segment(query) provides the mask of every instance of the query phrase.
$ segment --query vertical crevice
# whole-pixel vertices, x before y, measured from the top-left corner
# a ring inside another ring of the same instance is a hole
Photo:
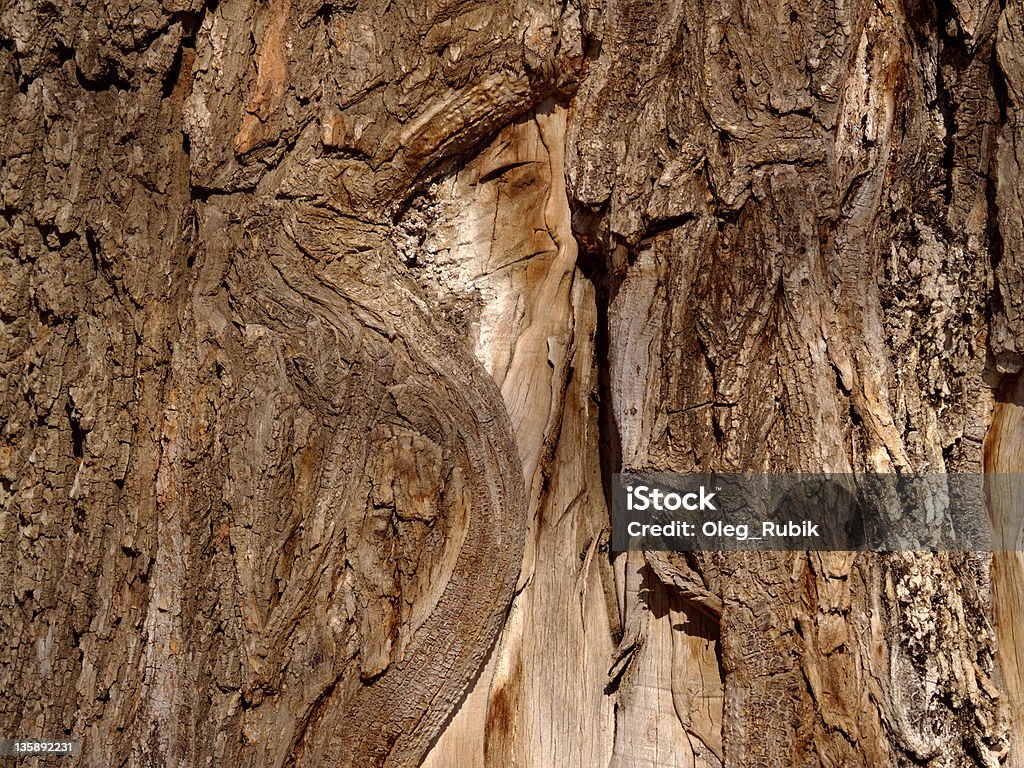
[[[65,406],[65,411],[67,415],[70,427],[73,457],[78,461],[81,461],[84,455],[84,447],[87,431],[82,426],[79,417],[74,408],[70,397],[68,397]]]
[[[680,590],[672,572],[689,583],[704,584],[704,576],[696,559],[654,554],[664,572],[655,573],[647,556],[638,587],[629,571],[643,561],[626,560],[624,591],[626,603],[635,606],[622,615],[623,626],[613,639],[618,647],[617,658],[604,694],[615,697],[616,705],[613,766],[637,758],[631,750],[632,727],[652,716],[668,728],[656,742],[664,746],[667,733],[684,734],[696,765],[721,765],[723,757],[724,716],[721,706],[725,682],[722,654],[720,615],[709,613],[699,601]],[[594,285],[596,306],[595,363],[598,374],[600,470],[607,508],[611,511],[613,476],[623,470],[622,441],[614,401],[615,375],[612,357],[613,334],[624,330],[612,327],[612,307],[636,254],[607,231],[607,206],[591,207],[571,199],[573,234],[579,245],[578,269]],[[675,710],[653,712],[650,691],[657,689],[672,698]],[[691,219],[689,214],[667,222],[646,234],[666,232]],[[714,362],[703,348],[713,378]],[[647,613],[642,629],[635,617]],[[716,420],[716,440],[722,441],[721,429]],[[661,654],[666,645],[673,650],[668,658]]]
[[[569,203],[572,214],[572,232],[578,244],[577,265],[582,275],[594,285],[597,321],[594,341],[598,387],[599,459],[603,493],[608,511],[612,508],[612,477],[622,469],[621,443],[618,425],[614,414],[610,364],[610,345],[609,310],[624,276],[614,268],[612,256],[602,232],[605,211],[583,205],[570,198]]]

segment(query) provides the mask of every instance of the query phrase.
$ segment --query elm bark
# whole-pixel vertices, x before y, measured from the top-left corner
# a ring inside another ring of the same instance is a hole
[[[1022,765],[1020,554],[905,554],[617,555],[609,551],[606,489],[615,470],[1017,471],[1022,349],[1020,114],[1024,34],[1019,1],[798,3],[683,0],[364,2],[133,0],[127,5],[14,0],[0,7],[0,634],[0,736],[82,737],[81,765],[663,766]],[[1019,502],[993,503],[993,526],[1019,539]]]

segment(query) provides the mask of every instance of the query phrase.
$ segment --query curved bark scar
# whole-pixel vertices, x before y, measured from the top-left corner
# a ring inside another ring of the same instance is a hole
[[[397,281],[377,295],[394,302],[390,307],[372,307],[379,302],[357,297],[383,318],[394,317],[400,303],[401,328],[393,327],[396,341],[425,375],[414,376],[393,391],[401,417],[424,431],[444,430],[445,443],[457,446],[457,458],[470,482],[472,505],[468,529],[450,577],[437,604],[399,657],[381,675],[349,697],[330,696],[309,727],[309,733],[293,757],[296,764],[403,767],[417,766],[480,671],[500,631],[519,574],[525,534],[526,508],[523,472],[508,416],[497,386],[468,352],[440,333],[411,291]]]

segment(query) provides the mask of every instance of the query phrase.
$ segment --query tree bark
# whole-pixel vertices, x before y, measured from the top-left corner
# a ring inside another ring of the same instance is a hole
[[[1008,550],[991,553],[612,553],[607,496],[615,471],[1020,472],[1024,361],[1023,18],[1019,2],[882,0],[855,3],[670,0],[363,2],[133,0],[127,5],[13,0],[0,6],[0,424],[1,737],[81,738],[76,765],[361,766],[1024,766],[1024,517],[1015,495],[993,497],[989,514]]]

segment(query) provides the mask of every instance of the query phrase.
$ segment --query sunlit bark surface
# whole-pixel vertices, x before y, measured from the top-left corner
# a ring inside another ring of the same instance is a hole
[[[605,494],[621,469],[689,471],[1021,472],[1024,442],[1024,17],[1018,0],[800,2],[723,0],[466,1],[136,0],[126,3],[8,0],[0,19],[0,737],[82,738],[83,752],[66,765],[535,767],[1024,766],[1024,566],[1019,553],[614,554]],[[1021,500],[1003,494],[989,508],[1003,541],[1021,541]]]

